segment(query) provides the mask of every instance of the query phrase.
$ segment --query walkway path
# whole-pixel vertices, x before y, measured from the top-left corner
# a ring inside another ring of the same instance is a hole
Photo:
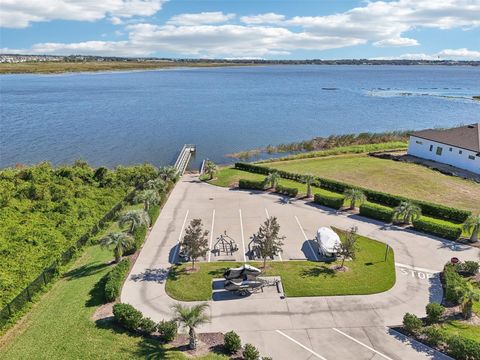
[[[287,224],[282,230],[288,238],[300,236],[298,225],[308,238],[312,238],[318,226],[330,225],[345,229],[357,225],[359,234],[389,243],[395,251],[397,282],[391,290],[380,294],[361,296],[343,296],[281,299],[278,295],[267,292],[259,296],[223,301],[210,301],[211,323],[203,327],[201,331],[237,331],[245,342],[251,342],[260,348],[262,354],[276,359],[399,359],[446,358],[441,354],[429,352],[419,344],[410,344],[401,336],[386,327],[400,324],[404,313],[408,311],[423,317],[425,305],[430,301],[440,301],[442,293],[438,273],[453,255],[463,260],[478,260],[478,250],[473,248],[417,233],[388,227],[381,223],[355,216],[340,214],[299,201],[286,205],[279,201],[279,197],[271,194],[236,191],[200,183],[195,176],[185,175],[173,191],[149,236],[123,288],[121,301],[131,304],[156,321],[171,317],[171,305],[176,302],[166,295],[164,286],[167,270],[176,259],[178,242],[183,236],[183,229],[191,218],[201,217],[207,229],[214,228],[215,234],[227,227],[235,239],[242,239],[255,230],[251,224],[258,224],[265,219],[265,211],[278,216],[280,224]]]

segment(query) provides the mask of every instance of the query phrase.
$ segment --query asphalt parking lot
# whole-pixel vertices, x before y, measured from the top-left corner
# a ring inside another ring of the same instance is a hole
[[[121,301],[131,304],[156,321],[171,318],[171,306],[176,302],[165,293],[165,275],[172,264],[178,261],[179,243],[183,237],[185,228],[191,219],[201,218],[206,230],[211,231],[209,240],[212,245],[225,230],[240,248],[232,255],[217,256],[210,253],[203,261],[234,260],[242,262],[248,259],[247,249],[250,237],[269,215],[278,217],[282,234],[286,236],[283,253],[274,261],[287,261],[291,259],[315,259],[316,252],[311,242],[320,226],[333,226],[343,230],[356,225],[360,234],[386,243],[394,249],[397,280],[393,288],[383,293],[358,296],[347,296],[283,298],[272,288],[264,293],[243,297],[217,294],[209,301],[211,322],[199,330],[207,332],[223,332],[234,330],[240,334],[243,342],[250,342],[259,348],[263,355],[279,359],[442,359],[446,357],[419,344],[411,342],[389,328],[401,323],[403,316],[407,311],[424,317],[426,303],[440,300],[442,295],[438,273],[453,255],[463,260],[478,260],[478,249],[413,232],[386,226],[381,223],[317,207],[300,200],[287,204],[278,195],[225,189],[201,183],[194,176],[186,175],[175,188],[155,224],[122,290]]]

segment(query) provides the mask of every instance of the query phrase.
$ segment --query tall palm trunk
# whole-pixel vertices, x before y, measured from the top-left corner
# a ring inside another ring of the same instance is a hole
[[[115,262],[118,263],[121,261],[122,254],[121,251],[117,246],[114,251]]]
[[[195,330],[193,327],[190,327],[189,332],[189,347],[191,350],[195,350],[197,345],[197,342]]]
[[[309,182],[307,185],[307,198],[310,198],[312,196],[311,191],[311,185]]]
[[[150,202],[146,201],[144,203],[144,211],[148,212],[149,207],[149,203]]]
[[[473,230],[470,238],[470,242],[473,243],[477,242],[478,241],[478,237],[480,229],[480,226],[475,226]]]
[[[266,263],[267,259],[268,258],[264,257],[263,262],[263,267],[265,270],[266,267]]]

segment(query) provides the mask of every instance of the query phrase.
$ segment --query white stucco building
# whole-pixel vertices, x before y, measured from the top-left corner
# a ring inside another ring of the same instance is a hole
[[[476,173],[480,175],[480,124],[477,123],[450,129],[436,130],[437,129],[423,130],[410,134],[408,150],[408,154],[421,158],[431,160],[450,165]]]

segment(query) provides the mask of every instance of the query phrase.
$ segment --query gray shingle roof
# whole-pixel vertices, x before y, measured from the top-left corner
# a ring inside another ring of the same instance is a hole
[[[480,123],[473,124],[449,129],[431,129],[414,132],[410,135],[425,139],[469,150],[476,152],[480,152]]]

